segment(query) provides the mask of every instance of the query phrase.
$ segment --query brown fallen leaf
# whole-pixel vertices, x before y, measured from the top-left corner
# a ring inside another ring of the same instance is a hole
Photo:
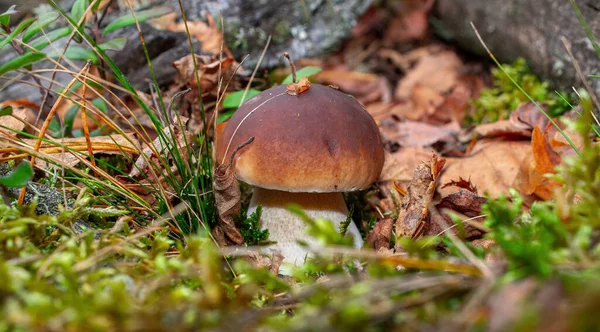
[[[84,137],[78,138],[62,138],[54,139],[55,143],[42,142],[39,151],[43,154],[53,155],[54,159],[60,161],[64,166],[73,167],[80,163],[82,156],[78,152],[88,153],[88,148],[87,143]],[[139,144],[136,138],[131,134],[126,136],[114,134],[110,136],[103,136],[91,137],[91,146],[93,154],[115,155],[120,154],[137,155],[139,152]],[[0,138],[0,156],[4,154],[12,154],[5,157],[0,157],[1,161],[25,156],[25,154],[13,154],[19,152],[17,143],[11,143],[4,141]],[[54,166],[41,158],[36,158],[35,163],[36,166],[43,169]],[[23,139],[19,141],[26,146],[33,147],[37,140],[33,139]]]
[[[467,181],[461,177],[460,176],[458,181],[453,180],[443,185],[442,188],[444,188],[452,186],[467,190],[475,194],[477,194],[477,187],[471,182],[470,177]]]
[[[418,85],[430,88],[441,93],[447,93],[456,85],[459,77],[459,72],[463,64],[454,51],[446,50],[437,50],[436,48],[430,47],[428,52],[418,60],[414,68],[408,71],[405,77],[399,83],[395,91],[395,97],[399,100],[405,100],[409,99],[413,93],[413,89]]]
[[[3,116],[0,119],[1,124],[0,129],[0,137],[12,136],[16,135],[14,131],[23,131],[27,122],[31,122],[33,119],[28,118],[28,111],[23,108],[13,108],[12,114]],[[0,108],[4,106],[5,105],[0,105]]]
[[[396,237],[407,237],[414,238],[420,236],[427,225],[429,215],[428,210],[434,195],[441,169],[444,167],[445,159],[439,159],[434,155],[428,162],[424,162],[419,165],[414,173],[413,179],[408,187],[406,195],[403,200],[399,215],[395,223]],[[401,245],[396,241],[396,251],[401,250]]]
[[[197,93],[199,84],[201,91],[213,91],[217,87],[219,76],[219,71],[220,69],[223,77],[229,77],[233,72],[234,62],[233,58],[226,57],[221,60],[216,56],[190,54],[181,58],[173,63],[173,66],[176,70],[178,75],[177,80],[184,84],[189,88],[192,89],[191,94]],[[194,65],[193,57],[195,57],[196,63],[196,67]],[[201,81],[198,83],[197,78]],[[197,75],[195,69],[197,68]]]
[[[415,40],[421,39],[428,31],[428,20],[427,13],[415,11],[406,15],[400,16],[392,21],[388,27],[385,34],[385,40],[390,46],[396,43],[404,43]]]
[[[526,155],[531,154],[531,144],[527,141],[511,141],[499,139],[484,139],[477,142],[469,156],[460,158],[447,158],[446,166],[440,178],[440,183],[447,183],[452,181],[461,177],[469,177],[473,185],[477,187],[480,193],[491,195],[493,197],[503,194],[508,195],[508,188],[512,187],[519,171],[519,169]],[[458,190],[452,187],[439,188],[440,195],[445,196]]]
[[[298,81],[300,82],[288,84],[287,87],[286,94],[293,96],[297,96],[306,91],[310,88],[310,81],[305,77]]]
[[[509,120],[501,120],[491,123],[481,124],[476,126],[473,131],[477,137],[482,138],[492,138],[500,136],[510,136],[531,137],[531,130],[527,128],[519,127],[515,126],[513,122]]]
[[[384,35],[384,43],[391,46],[397,43],[405,43],[411,41],[422,39],[428,31],[429,22],[428,19],[428,15],[435,1],[431,0],[416,1],[412,0],[401,3],[400,13],[391,21]]]
[[[547,174],[553,174],[556,166],[560,164],[561,158],[552,148],[546,137],[536,125],[533,131],[531,145],[533,153],[528,155],[523,162],[521,166],[520,171],[515,181],[515,187],[524,194],[529,195],[534,194],[544,200],[549,200],[553,198],[555,190],[560,187],[560,183],[556,180],[546,177]]]
[[[560,133],[556,127],[549,122],[543,131],[545,136],[547,137],[552,148],[555,151],[562,157],[571,156],[575,156],[577,154],[566,139],[564,135]],[[579,117],[578,113],[573,110],[562,115],[560,119],[556,121],[558,125],[569,138],[575,147],[580,150],[584,148],[584,143],[587,138],[582,137],[582,135],[574,129],[566,126],[562,120],[566,119],[571,120],[575,120]]]
[[[373,118],[378,125],[380,124],[381,120],[388,118],[389,116],[393,114],[393,109],[396,104],[395,103],[381,102],[374,102],[366,105],[366,109]]]
[[[239,230],[235,224],[234,217],[239,214],[240,210],[241,193],[238,181],[235,175],[235,171],[232,165],[236,153],[252,142],[255,138],[251,138],[246,142],[236,148],[232,153],[228,164],[222,164],[217,167],[214,172],[213,183],[213,188],[215,199],[215,203],[218,215],[219,222],[217,226],[225,237],[217,239],[223,241],[218,244],[222,246],[232,244],[239,245],[245,242]]]
[[[483,80],[480,75],[461,75],[456,85],[450,89],[451,90],[443,95],[444,101],[428,119],[427,119],[429,123],[446,123],[452,121],[459,123],[463,123],[465,117],[468,110],[471,106],[471,99],[477,97],[484,86]]]
[[[436,113],[437,109],[445,102],[445,97],[435,88],[417,83],[413,88],[411,98],[412,104],[416,114],[420,114],[419,119],[430,116]]]
[[[526,102],[519,105],[517,109],[512,112],[508,120],[501,120],[491,123],[482,124],[475,127],[474,132],[480,137],[514,136],[531,137],[531,133],[534,127],[537,126],[543,130],[548,125],[549,121],[543,113],[531,102]],[[541,105],[545,111],[547,111],[547,107],[541,103]]]
[[[366,243],[375,250],[378,251],[381,249],[389,249],[392,232],[394,221],[392,218],[385,218],[378,221],[375,225],[373,229],[367,234],[366,239]]]
[[[439,207],[432,204],[429,208],[430,216],[430,220],[423,232],[423,235],[437,237],[449,232],[466,240],[473,240],[481,237],[486,232],[482,231],[482,227],[475,227],[473,226],[485,219],[481,217],[477,218],[463,218],[464,222],[463,227],[464,232],[460,232],[461,228],[458,228],[451,218],[449,213],[456,213],[453,210]]]
[[[516,128],[522,128],[529,129],[531,132],[536,126],[543,130],[548,126],[549,120],[537,106],[532,102],[524,102],[519,105],[516,110],[511,113],[509,120]],[[538,103],[542,108],[546,112],[548,112],[548,107],[543,103]]]
[[[323,84],[337,86],[340,90],[353,96],[361,103],[366,104],[378,101],[391,102],[392,97],[391,88],[386,79],[371,73],[367,73],[344,70],[339,68],[335,70],[325,70],[315,75],[315,80]]]
[[[185,32],[189,31],[189,35],[195,39],[201,42],[200,48],[204,51],[215,55],[221,52],[221,46],[229,58],[231,54],[228,48],[223,43],[223,35],[213,18],[209,13],[207,16],[207,22],[199,21],[176,22],[176,20],[180,15],[174,12],[152,20],[153,25],[162,29],[177,32]]]
[[[384,142],[396,142],[402,146],[411,147],[425,147],[430,146],[436,143],[441,142],[448,144],[452,144],[457,140],[456,136],[460,130],[460,126],[454,122],[441,126],[436,126],[421,122],[409,121],[398,122],[392,119],[382,121],[380,127]]]
[[[481,216],[482,212],[482,206],[487,203],[487,199],[485,197],[479,196],[475,193],[468,190],[462,190],[462,189],[457,192],[452,193],[442,198],[440,202],[436,206],[441,209],[447,209],[455,211],[472,218],[474,217]]]

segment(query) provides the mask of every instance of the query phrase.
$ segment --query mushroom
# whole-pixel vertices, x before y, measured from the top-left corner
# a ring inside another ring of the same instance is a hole
[[[251,98],[237,110],[228,122],[218,140],[216,155],[219,161],[228,160],[233,150],[254,136],[254,141],[234,155],[234,168],[238,179],[255,187],[247,213],[254,212],[258,205],[262,206],[261,228],[269,230],[271,240],[277,242],[267,247],[279,250],[283,254],[285,263],[302,263],[309,253],[296,240],[302,240],[313,246],[319,246],[317,242],[305,233],[305,223],[297,216],[286,209],[287,205],[291,203],[301,206],[309,217],[329,219],[337,229],[347,218],[348,212],[342,193],[364,189],[376,181],[383,167],[384,153],[378,127],[368,112],[352,97],[332,87],[316,84],[310,85],[306,80],[304,85],[275,86]],[[363,242],[357,226],[352,222],[346,230],[354,236],[354,245],[361,248]]]

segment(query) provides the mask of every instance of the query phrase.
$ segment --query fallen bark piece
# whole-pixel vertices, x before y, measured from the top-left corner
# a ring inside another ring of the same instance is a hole
[[[393,225],[394,221],[392,218],[384,218],[376,223],[373,229],[368,233],[366,237],[366,241],[371,247],[377,251],[381,249],[389,249],[392,232]]]
[[[434,155],[429,162],[421,163],[416,169],[414,173],[413,179],[410,184],[400,210],[400,214],[396,222],[396,237],[406,237],[415,238],[421,235],[426,227],[429,215],[428,208],[432,201],[438,181],[438,176],[445,163],[445,159],[439,159]],[[396,251],[401,249],[398,240],[396,244]]]

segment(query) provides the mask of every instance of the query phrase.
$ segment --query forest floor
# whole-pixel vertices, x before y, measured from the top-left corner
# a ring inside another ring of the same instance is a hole
[[[85,46],[53,55],[34,37],[51,24],[50,16],[19,25],[3,22],[10,13],[0,15],[0,49],[13,47],[17,59],[0,65],[0,74],[17,73],[19,78],[2,81],[3,87],[13,84],[39,84],[45,72],[66,72],[72,77],[68,85],[57,82],[50,91],[42,91],[42,105],[28,99],[0,100],[0,228],[0,330],[55,330],[92,328],[102,330],[185,329],[217,329],[380,330],[395,328],[406,330],[485,330],[528,329],[579,330],[596,324],[600,233],[597,209],[600,199],[600,158],[594,97],[582,89],[560,93],[531,73],[523,59],[503,65],[467,54],[437,37],[428,23],[431,0],[403,8],[404,15],[389,18],[385,8],[372,7],[362,18],[340,50],[321,57],[294,60],[297,78],[308,78],[311,84],[331,85],[355,97],[375,120],[384,144],[385,162],[378,180],[366,190],[344,195],[367,245],[361,250],[352,247],[342,233],[306,216],[307,232],[331,247],[285,275],[278,274],[282,257],[258,254],[254,249],[271,239],[260,228],[260,213],[246,215],[251,188],[245,185],[223,199],[212,145],[236,110],[247,99],[272,86],[290,83],[290,66],[256,73],[231,56],[216,21],[179,23],[176,15],[158,10],[144,18],[160,29],[188,32],[190,39],[201,41],[202,49],[173,62],[177,75],[168,86],[153,85],[145,92],[134,89],[105,52],[126,47],[125,40],[99,41],[100,32],[94,23],[103,8],[79,9],[57,16],[90,23],[82,27],[43,32],[51,40],[54,31]],[[119,22],[124,26],[136,23],[133,18]]]

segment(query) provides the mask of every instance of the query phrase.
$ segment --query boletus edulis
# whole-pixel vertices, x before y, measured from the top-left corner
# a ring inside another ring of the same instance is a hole
[[[296,240],[302,240],[313,246],[319,245],[305,233],[305,222],[285,208],[291,203],[300,205],[311,218],[324,218],[332,221],[336,229],[347,219],[348,211],[342,193],[364,189],[376,181],[383,167],[384,153],[378,127],[368,112],[352,97],[332,87],[305,82],[300,86],[295,84],[288,86],[282,85],[271,88],[250,99],[237,110],[228,122],[218,140],[216,155],[219,161],[228,160],[234,149],[254,137],[253,142],[236,153],[233,165],[238,179],[255,187],[247,215],[253,213],[258,205],[262,206],[261,228],[270,230],[269,239],[277,243],[268,247],[279,250],[284,255],[284,263],[303,263],[309,253]],[[356,225],[352,222],[346,230],[353,235],[355,247],[362,247],[362,238]]]

